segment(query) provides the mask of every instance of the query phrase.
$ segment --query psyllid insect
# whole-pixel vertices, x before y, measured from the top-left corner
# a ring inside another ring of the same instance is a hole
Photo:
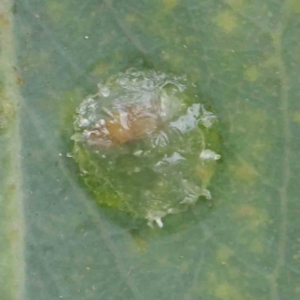
[[[219,144],[219,136],[216,129],[217,118],[194,95],[189,93],[187,79],[154,71],[139,71],[135,69],[130,69],[125,72],[112,77],[104,84],[99,84],[97,93],[84,99],[77,109],[74,124],[75,134],[71,137],[74,141],[73,156],[78,164],[87,187],[94,196],[98,203],[106,205],[128,212],[135,217],[147,219],[150,226],[155,222],[159,227],[163,227],[162,219],[169,214],[174,214],[186,210],[188,206],[196,203],[200,195],[210,199],[210,193],[207,188],[214,171],[216,162],[221,157],[217,152]]]

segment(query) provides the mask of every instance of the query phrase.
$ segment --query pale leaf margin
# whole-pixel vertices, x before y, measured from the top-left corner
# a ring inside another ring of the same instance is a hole
[[[9,0],[0,0],[0,81],[1,85],[0,102],[0,118],[2,118],[2,127],[0,133],[0,271],[0,291],[1,299],[19,300],[24,298],[24,271],[25,267],[24,258],[24,234],[25,230],[24,223],[22,193],[21,158],[20,154],[21,146],[20,140],[19,107],[21,103],[21,97],[19,91],[19,85],[21,81],[16,70],[15,43],[13,32],[13,1]]]

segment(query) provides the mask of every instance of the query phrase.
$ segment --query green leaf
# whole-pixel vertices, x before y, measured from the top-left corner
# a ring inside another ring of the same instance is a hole
[[[221,300],[295,300],[300,298],[300,211],[299,190],[300,104],[299,100],[300,66],[300,6],[298,0],[274,1],[242,0],[91,0],[87,1],[73,0],[3,0],[0,4],[1,63],[0,72],[0,238],[0,298],[6,300],[100,299]],[[211,184],[212,201],[201,201],[186,212],[165,218],[164,229],[148,227],[143,220],[137,220],[122,212],[98,206],[84,185],[76,163],[66,155],[72,150],[73,117],[75,109],[86,95],[95,93],[97,83],[131,66],[141,58],[155,69],[181,75],[186,74],[191,82],[195,82],[198,95],[212,107],[219,119],[222,158]]]

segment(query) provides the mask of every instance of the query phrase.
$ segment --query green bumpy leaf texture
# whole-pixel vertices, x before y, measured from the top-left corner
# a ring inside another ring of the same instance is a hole
[[[299,299],[300,256],[299,147],[300,116],[299,93],[300,53],[299,49],[300,11],[298,1],[218,0],[172,0],[136,1],[98,0],[80,1],[16,0],[14,7],[14,37],[17,42],[16,62],[14,66],[25,83],[17,88],[21,93],[20,136],[22,164],[22,195],[26,225],[26,236],[24,242],[26,271],[25,290],[20,299],[90,299],[127,300],[131,299],[190,300],[264,300]],[[165,218],[163,229],[149,228],[145,223],[119,211],[98,206],[80,177],[78,166],[74,160],[65,155],[72,150],[73,118],[75,111],[87,94],[95,94],[99,78],[107,78],[130,67],[135,59],[144,59],[152,69],[175,74],[186,74],[190,81],[196,83],[195,89],[204,105],[211,105],[218,119],[222,160],[217,166],[209,187],[213,197],[212,201],[200,201],[185,212]]]

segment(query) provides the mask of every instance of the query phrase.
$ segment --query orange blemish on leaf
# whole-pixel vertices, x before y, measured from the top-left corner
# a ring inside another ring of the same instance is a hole
[[[0,27],[5,26],[10,24],[10,22],[8,18],[7,18],[5,14],[1,13],[3,14],[0,14]]]
[[[256,171],[250,164],[243,162],[239,162],[239,163],[230,167],[230,168],[233,173],[234,177],[241,180],[245,182],[253,183],[254,180],[258,175]]]
[[[107,147],[119,145],[132,141],[140,139],[158,130],[160,126],[160,119],[158,115],[153,108],[143,108],[136,106],[130,106],[120,111],[116,111],[110,114],[110,118],[106,120],[102,120],[103,122],[92,131],[90,132],[88,140],[90,144]]]
[[[257,214],[257,210],[254,206],[250,205],[245,205],[241,207],[238,210],[238,214],[241,216],[252,216]]]
[[[23,78],[19,75],[17,75],[16,79],[17,77],[17,83],[20,85],[24,84],[24,82]]]

